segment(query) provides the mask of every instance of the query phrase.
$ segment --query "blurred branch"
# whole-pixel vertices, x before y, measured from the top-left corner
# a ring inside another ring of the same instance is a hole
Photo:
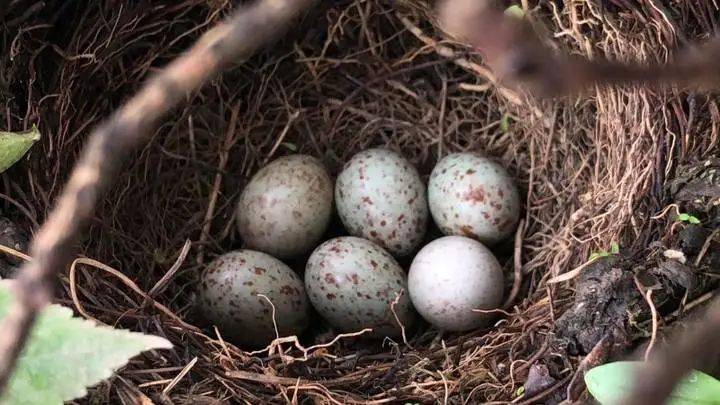
[[[445,0],[438,6],[439,17],[447,33],[476,48],[501,83],[513,86],[524,86],[539,96],[558,96],[576,93],[594,85],[632,83],[650,85],[667,84],[685,86],[720,87],[720,39],[716,38],[697,48],[678,54],[673,62],[666,64],[624,64],[601,60],[587,60],[556,54],[544,44],[526,20],[505,16],[502,11],[493,7],[490,1],[464,0]],[[704,317],[675,341],[663,355],[648,362],[647,366],[638,377],[638,383],[629,397],[624,401],[625,405],[657,404],[664,403],[678,381],[692,369],[700,366],[705,358],[715,358],[720,350],[720,302],[710,307]]]
[[[14,293],[16,300],[2,321],[0,339],[0,391],[4,389],[35,320],[37,312],[52,299],[57,273],[67,266],[79,233],[92,215],[103,190],[111,183],[123,159],[129,152],[148,138],[162,116],[232,63],[246,58],[274,38],[287,27],[290,20],[311,4],[313,0],[262,0],[238,10],[229,20],[208,32],[186,53],[175,60],[156,76],[134,97],[90,134],[89,141],[54,209],[33,240],[31,248],[32,261],[23,266],[19,274]]]
[[[440,19],[446,32],[457,39],[474,47],[482,54],[483,60],[495,74],[500,82],[510,86],[521,85],[541,96],[558,96],[576,93],[594,85],[608,84],[637,83],[648,85],[671,84],[684,86],[717,87],[720,83],[720,39],[716,38],[699,47],[678,54],[673,62],[666,64],[624,64],[601,59],[589,60],[558,54],[544,45],[527,20],[507,16],[500,10],[492,6],[490,1],[462,0],[444,0],[439,6]]]

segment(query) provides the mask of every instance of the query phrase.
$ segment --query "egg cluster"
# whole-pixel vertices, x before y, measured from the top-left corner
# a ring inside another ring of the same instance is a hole
[[[388,149],[376,148],[360,152],[347,162],[334,184],[320,160],[304,155],[293,155],[279,158],[258,171],[244,189],[237,206],[237,224],[246,248],[221,255],[209,264],[201,276],[199,304],[203,314],[227,337],[240,344],[259,347],[279,336],[300,334],[308,326],[311,307],[338,331],[351,332],[369,328],[374,337],[399,337],[402,327],[411,328],[418,313],[436,328],[451,331],[467,331],[487,324],[491,316],[478,310],[494,310],[502,303],[504,276],[500,265],[488,247],[512,235],[520,214],[520,197],[514,181],[504,168],[487,157],[471,152],[451,154],[440,160],[432,171],[426,188],[416,168],[401,155]],[[333,203],[348,234],[322,242],[332,217]],[[280,260],[307,256],[304,280]],[[429,216],[446,236],[425,243]],[[407,273],[396,260],[415,254]]]

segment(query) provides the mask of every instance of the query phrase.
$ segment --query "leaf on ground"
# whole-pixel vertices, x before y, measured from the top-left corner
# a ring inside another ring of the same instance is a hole
[[[636,373],[642,372],[642,362],[620,361],[599,366],[592,369],[585,375],[585,380],[588,390],[599,403],[603,405],[618,404],[624,397],[630,393]],[[702,372],[694,370],[677,385],[667,403],[669,405],[687,405],[694,404],[703,405],[720,404],[720,381]]]
[[[42,310],[10,381],[8,391],[1,402],[5,405],[34,404],[61,404],[66,401],[85,396],[87,392],[86,387],[94,385],[111,376],[115,370],[127,363],[130,358],[146,350],[168,348],[172,347],[170,342],[160,337],[142,334],[98,325],[90,321],[74,317],[71,309],[58,305],[51,305]],[[0,318],[5,316],[10,306],[12,298],[7,281],[0,284]]]
[[[33,126],[31,130],[24,132],[0,132],[0,173],[4,172],[23,157],[32,146],[36,142],[40,139],[40,134],[36,126]]]

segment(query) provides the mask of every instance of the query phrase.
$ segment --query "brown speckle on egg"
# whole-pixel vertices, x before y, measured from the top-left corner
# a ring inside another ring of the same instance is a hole
[[[269,304],[265,298],[258,296],[263,295],[275,305],[278,330],[282,336],[296,335],[302,332],[308,324],[309,305],[302,281],[298,275],[280,261],[264,253],[250,250],[238,250],[223,255],[211,262],[202,274],[198,296],[198,302],[201,312],[211,324],[216,325],[223,337],[238,344],[254,348],[265,346],[276,337]]]
[[[326,242],[317,248],[309,258],[305,274],[305,285],[313,305],[320,315],[339,330],[346,332],[353,332],[372,327],[374,336],[379,337],[387,336],[396,337],[400,335],[400,328],[391,312],[391,305],[396,293],[404,292],[395,308],[396,313],[405,327],[410,327],[414,319],[414,313],[407,294],[407,279],[403,270],[393,258],[379,246],[367,240],[355,237],[339,237]],[[319,266],[324,262],[324,267]]]
[[[310,251],[318,242],[327,228],[332,212],[333,184],[321,162],[312,157],[304,155],[290,155],[276,160],[258,171],[244,189],[237,206],[237,220],[239,232],[247,246],[282,258],[300,255]]]
[[[487,244],[494,244],[512,234],[515,225],[519,219],[520,211],[520,197],[514,181],[506,171],[494,161],[475,153],[466,152],[451,154],[440,160],[432,172],[428,184],[428,201],[431,214],[440,229],[447,235],[460,235],[467,236]]]
[[[407,159],[389,149],[377,148],[366,150],[357,154],[345,165],[336,182],[335,195],[338,213],[348,232],[352,235],[369,239],[386,249],[396,256],[404,256],[414,252],[426,231],[428,212],[425,187],[417,171]]]

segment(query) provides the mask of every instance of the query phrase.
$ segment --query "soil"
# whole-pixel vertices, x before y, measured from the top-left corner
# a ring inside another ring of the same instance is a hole
[[[574,305],[558,319],[555,326],[558,337],[567,341],[568,351],[572,355],[587,354],[606,336],[615,333],[615,329],[622,331],[626,331],[629,320],[643,313],[642,298],[637,290],[628,261],[620,258],[610,258],[600,260],[586,268],[579,277],[576,288]]]

